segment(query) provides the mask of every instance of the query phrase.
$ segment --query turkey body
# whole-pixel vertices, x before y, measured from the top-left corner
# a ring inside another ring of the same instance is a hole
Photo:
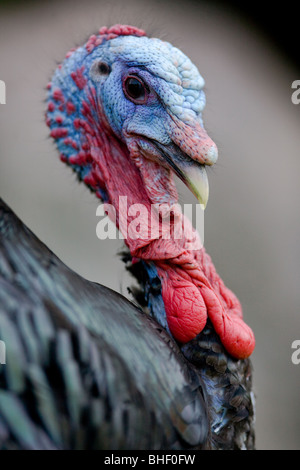
[[[148,449],[250,449],[254,447],[253,408],[250,359],[234,360],[226,352],[210,324],[193,340],[181,347],[170,336],[153,318],[117,293],[107,288],[84,279],[69,269],[43,244],[30,231],[1,200],[0,207],[0,339],[4,341],[6,349],[6,364],[0,365],[0,449]],[[161,301],[160,286],[149,274],[142,262],[131,269],[140,282],[139,296],[152,314]]]
[[[207,420],[200,381],[189,369],[178,348],[154,321],[121,296],[107,288],[85,280],[70,270],[61,262],[1,203],[0,212],[1,227],[0,248],[0,336],[5,343],[7,363],[0,366],[0,448],[43,449],[53,448],[68,449],[137,449],[180,448],[204,444],[207,432]]]
[[[110,207],[110,216],[124,237],[127,253],[123,255],[128,269],[139,283],[132,292],[139,307],[111,290],[82,278],[66,266],[30,232],[4,202],[0,202],[0,341],[5,347],[5,364],[0,364],[0,449],[102,449],[106,450],[161,449],[250,449],[254,447],[254,415],[250,356],[255,346],[254,334],[245,322],[239,300],[224,284],[191,224],[177,208],[178,194],[173,176],[178,175],[205,208],[210,189],[205,167],[214,165],[218,157],[217,147],[204,129],[202,115],[205,105],[204,81],[197,68],[180,50],[157,38],[149,38],[144,31],[132,26],[118,25],[103,27],[83,45],[68,52],[47,86],[46,122],[61,159],[94,194]],[[137,226],[132,211],[137,203],[141,217]]]

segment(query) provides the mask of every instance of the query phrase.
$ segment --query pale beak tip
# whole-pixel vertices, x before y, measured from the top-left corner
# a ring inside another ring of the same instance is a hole
[[[209,185],[206,171],[204,166],[197,165],[193,167],[193,171],[190,171],[189,177],[187,179],[188,186],[198,200],[202,209],[205,210],[208,202],[209,196]]]

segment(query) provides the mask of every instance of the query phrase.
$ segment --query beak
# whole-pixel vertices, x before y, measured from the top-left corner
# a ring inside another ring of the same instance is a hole
[[[185,165],[181,171],[183,175],[183,181],[198,200],[203,210],[206,208],[209,196],[209,184],[206,170],[204,165],[196,163],[192,163],[191,165]]]
[[[178,176],[186,185],[196,197],[205,210],[209,197],[209,185],[205,165],[211,166],[217,161],[218,155],[218,151],[216,146],[200,123],[197,121],[184,122],[173,115],[169,115],[167,122],[166,129],[172,143],[164,146],[156,142],[155,143],[167,164]]]
[[[209,185],[205,165],[193,160],[187,155],[183,153],[179,147],[173,144],[165,146],[157,142],[152,141],[167,165],[186,185],[195,196],[197,198],[203,209],[205,209],[209,198]]]

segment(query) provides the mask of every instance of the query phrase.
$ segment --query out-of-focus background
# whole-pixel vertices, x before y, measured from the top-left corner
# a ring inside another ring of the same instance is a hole
[[[101,26],[122,23],[134,24],[145,29],[151,35],[166,39],[181,49],[195,62],[206,81],[207,106],[203,116],[206,128],[219,147],[219,162],[209,173],[211,195],[205,217],[205,245],[224,281],[239,297],[243,305],[245,319],[256,332],[257,346],[253,356],[255,389],[257,397],[257,449],[300,449],[300,367],[291,362],[291,343],[300,337],[300,229],[299,212],[300,190],[299,178],[300,170],[300,107],[291,103],[291,83],[300,78],[299,65],[286,55],[279,42],[267,34],[268,30],[235,10],[214,2],[137,0],[115,1],[90,0],[80,1],[61,1],[4,2],[0,3],[0,79],[7,83],[7,105],[0,105],[0,195],[32,230],[43,241],[69,266],[88,279],[99,282],[127,295],[126,286],[131,283],[116,252],[122,247],[122,241],[99,241],[96,236],[96,209],[99,202],[84,186],[77,183],[71,171],[60,162],[53,144],[48,138],[48,129],[44,123],[45,87],[57,64],[71,47],[82,43]],[[180,184],[181,201],[196,202],[187,190]]]

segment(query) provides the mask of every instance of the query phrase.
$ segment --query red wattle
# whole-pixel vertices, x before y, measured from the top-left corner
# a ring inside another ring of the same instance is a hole
[[[207,311],[205,303],[201,296],[198,288],[192,283],[179,276],[176,272],[170,268],[166,273],[162,269],[158,269],[158,273],[162,280],[162,295],[165,307],[168,325],[171,332],[175,339],[180,342],[185,343],[196,337],[204,329],[207,319]]]
[[[243,359],[251,355],[255,347],[255,339],[252,330],[243,320],[241,305],[235,295],[226,287],[216,271],[211,259],[202,248],[192,256],[191,252],[186,251],[176,258],[159,261],[155,261],[159,276],[162,281],[162,293],[169,329],[176,340],[182,343],[186,343],[197,336],[204,329],[208,316],[223,345],[229,354],[238,359]]]
[[[213,290],[203,286],[201,291],[208,311],[208,315],[213,325],[216,332],[219,336],[222,343],[229,354],[238,359],[243,359],[251,355],[255,347],[255,338],[251,329],[243,320],[239,312],[233,310],[226,311],[222,306],[219,299]]]

